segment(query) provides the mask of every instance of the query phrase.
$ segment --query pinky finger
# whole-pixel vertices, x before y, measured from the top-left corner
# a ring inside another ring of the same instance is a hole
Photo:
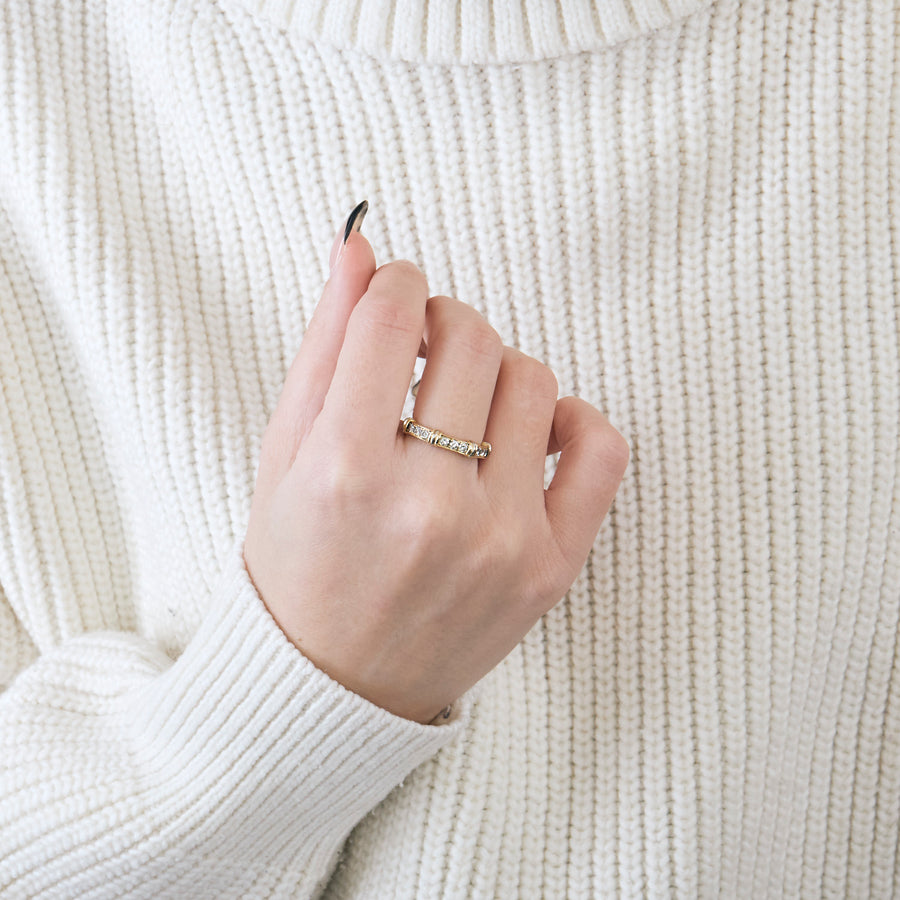
[[[545,506],[552,533],[565,557],[576,570],[583,565],[602,522],[611,505],[628,464],[629,446],[623,437],[594,406],[576,397],[565,397],[557,401],[548,452],[560,452],[560,458],[554,477],[545,492]]]

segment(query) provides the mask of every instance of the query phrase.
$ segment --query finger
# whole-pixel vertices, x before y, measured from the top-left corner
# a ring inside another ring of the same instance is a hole
[[[343,232],[339,231],[334,240],[329,257],[329,271],[333,274],[341,260],[352,233],[359,232],[368,210],[369,206],[367,201],[361,201],[351,212],[343,228]]]
[[[542,498],[544,466],[558,392],[557,380],[551,370],[537,360],[509,347],[505,347],[484,438],[492,444],[491,455],[479,465],[479,475],[489,480],[495,490],[519,497],[532,496]]]
[[[628,463],[629,446],[622,436],[594,406],[576,397],[564,397],[557,402],[553,422],[553,444],[559,447],[560,457],[555,474],[545,493],[545,505],[549,522],[558,544],[577,572],[583,564],[618,488]]]
[[[421,271],[411,261],[399,260],[380,267],[373,275],[366,291],[351,314],[331,384],[319,419],[328,434],[353,434],[367,454],[392,452],[424,328],[427,282]]]
[[[498,334],[474,308],[458,300],[443,296],[435,296],[428,299],[426,306],[424,339],[426,346],[426,363],[416,395],[414,417],[421,423],[440,430],[452,437],[468,441],[482,442],[503,353],[503,344]],[[454,457],[442,453],[439,458],[446,460]]]
[[[332,247],[330,259],[334,266],[298,351],[288,371],[282,391],[263,438],[261,458],[267,461],[266,469],[270,478],[279,480],[292,463],[299,446],[321,409],[334,372],[350,315],[366,289],[375,271],[374,253],[368,241],[354,229],[354,224],[349,221],[351,231],[344,245],[345,225],[339,230]],[[360,225],[361,217],[357,215],[355,229]]]
[[[296,430],[302,425],[306,431],[320,411],[334,372],[350,315],[365,291],[375,271],[374,253],[366,238],[353,232],[342,249],[340,261],[327,282],[296,357],[288,373],[279,403],[283,413]]]

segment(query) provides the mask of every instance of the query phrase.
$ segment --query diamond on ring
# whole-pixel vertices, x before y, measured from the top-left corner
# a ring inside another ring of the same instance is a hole
[[[480,443],[457,439],[415,421],[411,416],[402,420],[401,426],[404,433],[428,443],[473,459],[485,459],[491,452],[491,444],[485,441]]]

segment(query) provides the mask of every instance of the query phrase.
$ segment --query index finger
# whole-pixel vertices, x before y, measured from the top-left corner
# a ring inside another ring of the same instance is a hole
[[[349,428],[352,434],[364,436],[368,452],[388,449],[395,441],[414,366],[423,337],[428,286],[423,274],[411,261],[399,260],[384,265],[375,271],[364,294],[350,316],[332,380],[319,418],[332,427]]]

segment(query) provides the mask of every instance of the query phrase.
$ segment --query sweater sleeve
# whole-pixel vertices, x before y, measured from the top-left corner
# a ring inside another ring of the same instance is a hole
[[[134,634],[99,632],[73,638],[31,663],[0,696],[0,895],[20,897],[165,897],[218,898],[264,896],[314,897],[328,877],[349,830],[414,769],[460,732],[468,716],[465,698],[444,725],[423,725],[397,717],[335,683],[289,643],[260,600],[245,569],[239,545],[235,547],[201,627],[176,662]]]

